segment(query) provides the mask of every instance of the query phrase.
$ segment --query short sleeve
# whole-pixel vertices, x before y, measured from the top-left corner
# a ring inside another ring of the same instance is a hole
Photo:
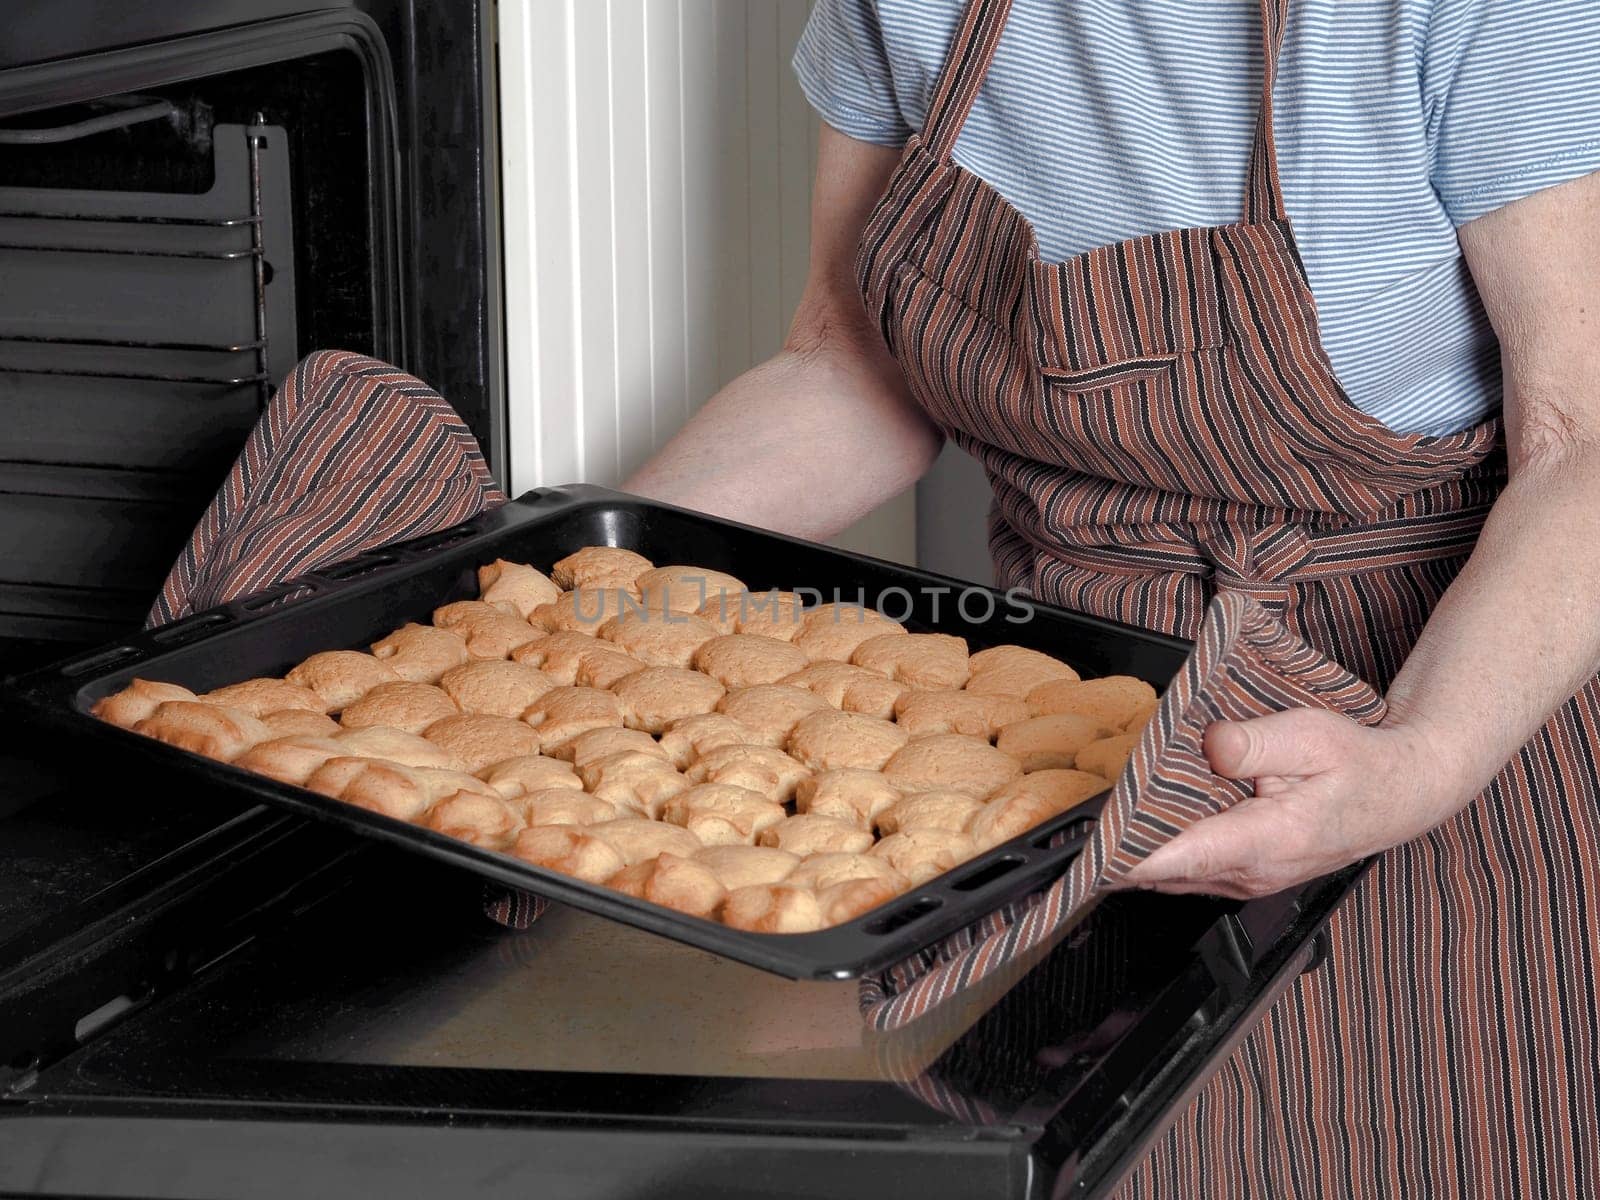
[[[911,133],[897,102],[875,0],[816,0],[795,52],[793,64],[801,89],[826,123],[853,138],[878,145],[898,147],[904,145]]]
[[[1435,188],[1453,222],[1458,226],[1530,194],[1600,170],[1600,4],[1593,0],[1434,0],[1423,52],[1422,80]]]

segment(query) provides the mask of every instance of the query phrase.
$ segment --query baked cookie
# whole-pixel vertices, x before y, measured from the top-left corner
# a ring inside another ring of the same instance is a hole
[[[785,804],[792,800],[799,784],[811,774],[804,765],[777,748],[761,745],[731,744],[710,749],[696,759],[684,773],[693,783],[723,783],[749,789],[778,804]]]
[[[800,857],[772,847],[738,845],[710,846],[696,853],[695,860],[708,868],[723,886],[731,891],[739,887],[774,884],[780,882],[800,864]]]
[[[586,658],[599,653],[623,653],[614,647],[598,641],[591,633],[569,630],[563,630],[522,646],[512,652],[511,659],[518,664],[537,669],[559,686],[573,686]]]
[[[1135,709],[1133,714],[1123,725],[1123,733],[1139,733],[1146,727],[1157,711],[1160,703],[1158,698],[1151,698]]]
[[[782,934],[810,932],[823,928],[823,917],[816,896],[808,890],[780,885],[748,885],[730,892],[717,913],[721,921],[729,927],[755,932]]]
[[[999,694],[987,695],[961,690],[908,691],[895,705],[895,722],[911,736],[917,737],[943,733],[954,733],[981,738],[992,742],[1001,728],[1029,717],[1030,711],[1025,701],[1014,696]]]
[[[908,733],[891,722],[860,714],[829,710],[817,712],[803,718],[797,723],[786,744],[786,748],[795,759],[816,772],[843,768],[881,769],[908,740]]]
[[[472,774],[479,774],[501,762],[538,753],[540,737],[531,727],[519,720],[483,714],[458,714],[443,718],[428,727],[422,734],[427,740],[445,749]]]
[[[602,823],[628,815],[614,805],[584,792],[563,787],[537,791],[532,791],[507,801],[508,805],[527,826],[559,824],[582,826]]]
[[[994,795],[981,811],[975,814],[966,831],[980,847],[987,849],[1020,836],[1051,817],[1067,812],[1107,789],[1108,781],[1100,776],[1073,769],[1050,769],[1032,773],[1012,783]]]
[[[408,681],[398,681],[378,685],[354,702],[345,707],[338,722],[346,730],[378,726],[399,729],[418,735],[435,722],[460,711],[455,701],[436,685]]]
[[[658,755],[624,751],[580,766],[577,771],[586,791],[620,808],[630,809],[654,819],[659,817],[666,801],[690,788],[690,782],[668,762]]]
[[[816,773],[800,783],[796,791],[796,807],[798,812],[833,818],[869,830],[878,815],[903,799],[903,794],[877,771],[854,768],[845,768]]]
[[[1022,773],[1021,764],[981,739],[958,734],[940,734],[911,740],[884,764],[883,773],[887,780],[907,794],[948,790],[964,792],[979,799],[985,799]]]
[[[540,698],[556,686],[556,682],[537,668],[516,661],[480,659],[450,669],[439,679],[439,686],[461,711],[517,719]]]
[[[160,704],[169,701],[195,702],[199,699],[191,690],[175,684],[139,679],[134,679],[125,689],[101,698],[90,709],[93,716],[123,728],[129,728],[153,714]]]
[[[234,761],[234,765],[278,781],[303,787],[312,774],[330,759],[346,756],[349,752],[338,740],[322,736],[289,735],[258,743],[241,753]]]
[[[700,646],[718,636],[714,626],[698,617],[684,613],[625,613],[613,618],[599,628],[599,636],[645,664],[660,667],[690,668]]]
[[[911,886],[910,881],[903,881],[903,886],[878,878],[856,878],[842,881],[816,892],[825,927],[838,925],[864,915],[886,904]]]
[[[770,683],[731,690],[719,703],[718,710],[754,732],[748,742],[780,746],[786,741],[799,720],[811,713],[829,708],[828,701],[812,692],[783,683]]]
[[[844,662],[825,661],[813,663],[805,669],[783,679],[780,683],[812,692],[835,708],[883,719],[892,717],[897,703],[911,691],[909,687],[872,671]]]
[[[614,876],[627,865],[622,856],[610,843],[590,832],[591,827],[555,824],[530,826],[519,832],[508,847],[508,853],[533,865],[588,882],[601,883]]]
[[[470,657],[464,636],[448,629],[410,623],[370,646],[373,656],[386,665],[400,678],[414,682],[436,683],[445,672],[468,661]]]
[[[283,710],[297,709],[325,715],[329,706],[318,694],[306,687],[278,678],[256,678],[216,689],[199,697],[201,701],[239,710],[258,718],[268,713]]]
[[[753,845],[760,832],[784,820],[787,815],[783,806],[769,800],[761,793],[729,784],[707,783],[692,787],[671,798],[661,810],[661,820],[691,830],[705,846],[742,844]]]
[[[890,633],[905,633],[904,626],[860,604],[842,603],[827,603],[807,611],[792,642],[806,653],[809,660],[848,662],[858,647],[871,638]]]
[[[967,682],[969,675],[967,642],[963,638],[944,634],[883,634],[869,638],[856,647],[850,660],[853,664],[879,673],[917,688],[928,689],[959,689]]]
[[[869,831],[843,821],[814,814],[801,814],[788,817],[777,824],[762,831],[757,837],[758,844],[784,850],[804,858],[814,854],[831,853],[860,853],[870,849],[874,839]]]
[[[1074,766],[1079,770],[1096,775],[1113,782],[1120,777],[1142,735],[1141,731],[1122,734],[1097,740],[1078,752]]]
[[[509,759],[496,764],[484,773],[485,782],[505,798],[509,799],[553,789],[582,790],[582,784],[571,764],[552,757],[536,754]]]
[[[863,853],[822,853],[809,856],[784,879],[787,884],[819,892],[843,882],[859,879],[875,879],[891,884],[899,892],[909,887],[909,881],[884,859]]]
[[[694,655],[693,666],[730,689],[773,683],[804,668],[808,664],[804,653],[786,641],[754,634],[732,634],[712,638],[701,645]]]
[[[626,816],[585,828],[612,846],[624,860],[626,866],[651,859],[662,853],[671,853],[690,858],[703,847],[693,833],[681,827],[638,816]]]
[[[499,797],[463,792],[459,792],[431,806],[421,821],[424,827],[487,849],[501,849],[526,823]]]
[[[661,733],[673,722],[689,716],[712,712],[725,693],[721,684],[695,671],[673,667],[655,666],[638,671],[617,682],[611,691],[620,705],[624,724],[653,733]]]
[[[729,574],[692,565],[670,565],[651,569],[637,576],[634,581],[641,599],[658,611],[670,609],[692,614],[703,607],[711,597],[721,594],[736,594],[747,590],[743,583]]]
[[[634,581],[643,573],[652,569],[653,564],[640,554],[623,548],[604,546],[587,546],[556,562],[552,568],[551,575],[555,583],[565,589],[589,588],[634,590]]]
[[[409,767],[461,770],[464,764],[445,748],[420,736],[389,727],[368,727],[340,732],[336,740],[343,745],[347,756],[391,761]]]
[[[416,772],[398,763],[364,758],[331,758],[310,775],[305,785],[308,789],[351,805],[395,819],[410,822],[420,819],[434,803],[433,797]]]
[[[132,731],[202,756],[230,763],[254,745],[273,740],[273,731],[254,717],[242,711],[200,701],[169,700],[159,704],[151,714],[134,725]]]
[[[545,636],[545,632],[521,618],[481,602],[461,602],[474,606],[472,611],[456,619],[447,628],[464,639],[469,656],[476,659],[506,659],[518,648]]]
[[[595,651],[583,657],[574,676],[574,683],[578,685],[608,689],[630,675],[644,669],[646,664],[619,650],[603,649],[597,646]]]
[[[529,624],[552,633],[570,632],[596,636],[601,626],[620,615],[646,611],[631,591],[616,588],[584,587],[563,593],[556,600],[538,607],[529,618]]]
[[[662,753],[680,770],[686,769],[701,755],[724,745],[760,744],[764,741],[759,734],[736,719],[719,712],[711,712],[681,718],[671,722],[661,736],[658,745]]]
[[[877,829],[881,836],[923,829],[940,829],[952,832],[963,832],[973,817],[984,808],[984,802],[961,792],[942,791],[921,793],[909,796],[882,812],[877,819]]]
[[[1077,754],[1088,745],[1114,732],[1114,728],[1105,726],[1097,719],[1074,712],[1059,712],[1031,718],[1009,725],[1000,732],[996,744],[999,750],[1016,758],[1026,772],[1074,766]]]
[[[1059,679],[1076,680],[1080,677],[1073,668],[1045,653],[1015,645],[1001,645],[973,653],[969,659],[970,675],[965,689],[973,694],[1004,695],[1022,699],[1032,690],[1043,683]]]
[[[554,757],[570,761],[576,769],[623,752],[635,752],[670,761],[669,757],[652,736],[642,731],[618,726],[608,726],[587,731],[568,741],[552,753]]]
[[[428,767],[410,768],[419,779],[434,803],[462,794],[500,798],[498,791],[479,778],[458,770]]]
[[[287,709],[265,714],[259,718],[272,732],[275,737],[294,736],[332,737],[337,735],[341,728],[337,721],[326,715],[301,709]]]
[[[381,683],[399,681],[401,677],[386,664],[370,655],[356,651],[338,650],[314,654],[286,674],[287,681],[308,688],[319,696],[328,712],[338,712]]]
[[[561,595],[562,588],[541,572],[529,565],[498,559],[493,563],[480,567],[477,572],[481,599],[525,622],[540,605],[553,602]]]
[[[735,633],[739,615],[749,593],[740,591],[736,593],[730,592],[719,592],[708,597],[705,602],[694,614],[714,626],[721,635],[730,635]]]
[[[727,891],[710,870],[693,859],[670,853],[662,853],[658,857],[627,867],[607,881],[607,886],[625,894],[695,916],[710,919],[727,896]]]
[[[1035,715],[1074,713],[1091,718],[1110,730],[1123,730],[1126,724],[1157,699],[1155,691],[1148,683],[1129,676],[1109,676],[1079,681],[1061,679],[1040,684],[1028,694],[1027,700]]]
[[[778,591],[744,593],[740,599],[733,632],[772,637],[785,641],[792,641],[801,628],[806,612],[803,599],[795,593]]]
[[[909,880],[914,887],[948,871],[978,853],[978,845],[966,834],[940,829],[927,828],[893,834],[874,845],[869,853],[884,860]]]
[[[559,750],[565,742],[588,730],[610,726],[621,726],[623,722],[623,707],[617,696],[608,691],[584,687],[558,687],[544,694],[522,715],[522,720],[536,731],[543,752],[549,754]]]

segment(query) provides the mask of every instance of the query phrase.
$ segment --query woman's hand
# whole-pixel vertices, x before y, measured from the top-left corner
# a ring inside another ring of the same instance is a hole
[[[1367,727],[1325,710],[1296,709],[1242,722],[1218,722],[1207,729],[1204,746],[1213,770],[1227,778],[1255,781],[1256,795],[1217,815],[1202,820],[1153,853],[1126,876],[1125,886],[1175,893],[1202,893],[1245,899],[1267,895],[1323,875],[1418,836],[1453,814],[1464,802],[1434,758],[1428,739],[1409,727]]]

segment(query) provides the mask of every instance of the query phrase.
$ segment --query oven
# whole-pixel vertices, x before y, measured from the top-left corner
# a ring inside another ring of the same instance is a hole
[[[1109,901],[1019,980],[951,1005],[892,1038],[865,1031],[853,982],[795,982],[561,907],[521,933],[486,923],[473,880],[292,815],[177,785],[151,791],[60,743],[12,738],[0,759],[0,1192],[52,1195],[706,1197],[1103,1196],[1299,972],[1316,965],[1316,932],[1352,881],[1348,876],[1253,905],[1123,894]],[[0,31],[0,674],[136,628],[155,588],[285,370],[308,350],[337,346],[393,361],[435,385],[465,417],[502,480],[507,456],[494,113],[495,13],[488,0],[225,0],[179,4],[12,0]]]

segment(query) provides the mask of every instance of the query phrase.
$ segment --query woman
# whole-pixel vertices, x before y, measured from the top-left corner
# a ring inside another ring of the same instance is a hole
[[[1382,856],[1331,929],[1331,962],[1299,981],[1129,1180],[1127,1195],[1592,1195],[1600,1181],[1600,934],[1600,686],[1600,223],[1600,15],[1587,0],[1303,0],[1184,5],[1174,0],[819,0],[795,63],[825,121],[815,191],[811,275],[784,352],[726,387],[628,486],[632,491],[811,537],[826,537],[917,479],[947,436],[981,461],[995,490],[990,537],[1002,583],[1081,610],[1192,637],[1215,590],[1249,593],[1311,643],[1386,692],[1390,715],[1374,729],[1310,709],[1211,728],[1205,749],[1217,774],[1254,781],[1257,798],[1195,825],[1146,858],[1133,877],[1142,886],[1245,897],[1271,893],[1377,853]]]

